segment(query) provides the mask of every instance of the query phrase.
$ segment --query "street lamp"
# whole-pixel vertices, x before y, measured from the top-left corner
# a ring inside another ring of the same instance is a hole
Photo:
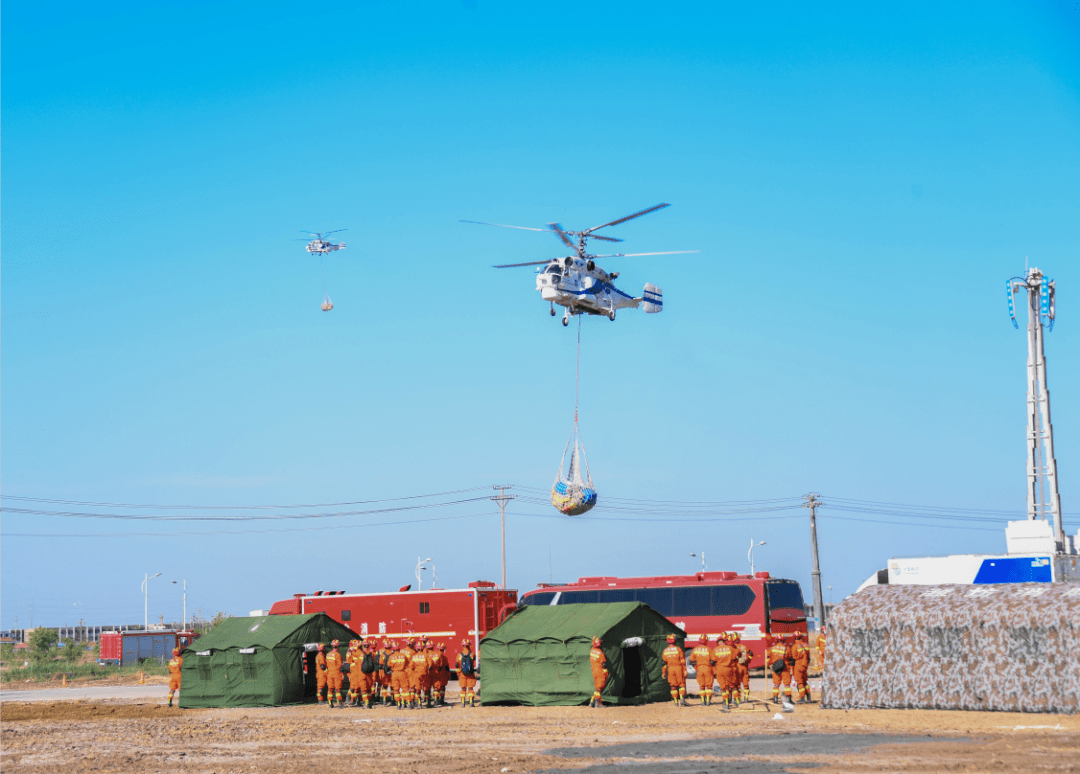
[[[186,579],[182,581],[183,587],[183,628],[186,632],[187,629],[186,608]],[[178,582],[174,580],[171,581],[172,584],[177,584]]]
[[[750,564],[750,568],[751,570],[750,575],[753,576],[755,575],[755,569],[752,555],[753,549],[757,546],[765,545],[767,541],[760,541],[756,543],[751,539],[750,543],[750,547],[748,553],[748,561]]]
[[[418,561],[415,572],[415,575],[418,581],[417,586],[417,591],[421,590],[422,583],[421,576],[422,570],[427,569],[423,566],[424,562],[430,562],[433,560],[429,558],[421,560],[418,555]]]
[[[704,551],[700,552],[700,557],[702,561],[702,572],[706,571],[706,555]],[[699,555],[695,553],[690,553],[689,556],[692,557],[696,557]]]
[[[156,573],[153,577],[146,574],[140,588],[144,591],[144,631],[148,631],[148,580],[154,578],[159,577],[162,573]]]

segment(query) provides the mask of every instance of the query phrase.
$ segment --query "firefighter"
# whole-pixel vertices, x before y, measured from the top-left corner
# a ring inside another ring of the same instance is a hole
[[[327,695],[330,708],[334,707],[335,701],[339,709],[343,707],[341,691],[343,686],[343,675],[341,670],[343,659],[339,651],[339,640],[332,640],[331,649],[326,655]]]
[[[784,696],[786,700],[790,700],[790,685],[791,673],[790,669],[791,653],[790,648],[782,636],[767,635],[766,640],[767,645],[766,656],[766,669],[772,673],[773,684],[771,697],[773,701],[779,703],[780,688],[783,687]]]
[[[168,706],[172,707],[174,693],[179,691],[181,686],[181,670],[183,659],[180,653],[180,648],[174,648],[172,652],[172,659],[168,662],[169,676],[169,693]]]
[[[436,706],[447,706],[445,699],[445,693],[450,677],[450,667],[449,662],[446,656],[446,647],[445,643],[439,643],[436,649],[435,656],[435,664],[433,674],[433,688],[434,702]]]
[[[356,688],[357,679],[353,674],[353,663],[358,651],[358,640],[350,640],[344,658],[344,664],[349,665],[348,671],[349,679],[349,689],[346,695],[346,704],[350,706],[355,706],[357,693]]]
[[[738,654],[736,669],[736,691],[740,702],[748,701],[750,697],[750,666],[755,653],[741,643],[741,636],[735,632],[732,636],[732,642]]]
[[[324,645],[323,643],[318,643],[316,648],[317,652],[315,661],[316,665],[317,695],[318,702],[320,706],[324,703],[323,693],[327,688],[327,664]]]
[[[818,661],[822,672],[824,671],[826,644],[826,627],[822,626],[821,630],[817,638],[816,647],[818,657]]]
[[[667,645],[662,653],[662,677],[668,681],[673,702],[677,706],[686,706],[686,669],[685,656],[682,649],[676,642],[676,635],[670,633],[667,637]]]
[[[810,703],[811,699],[808,686],[808,674],[810,658],[810,650],[805,641],[805,636],[800,630],[794,633],[794,640],[791,646],[792,668],[792,682],[797,692],[796,700],[800,703]]]
[[[391,678],[390,687],[398,709],[405,709],[409,693],[409,685],[407,672],[410,657],[406,653],[405,648],[399,648],[396,642],[391,641],[392,652],[387,661],[391,671]]]
[[[696,672],[696,678],[703,705],[708,707],[712,702],[714,675],[712,655],[712,651],[709,645],[709,639],[707,634],[703,633],[699,636],[699,644],[691,651],[690,662],[694,665]]]
[[[462,649],[457,656],[456,663],[462,706],[475,706],[476,666],[476,658],[471,650],[471,642],[467,639],[462,639]]]
[[[390,656],[393,652],[388,641],[383,640],[376,660],[377,668],[376,672],[378,685],[377,692],[384,705],[393,704],[394,700],[393,693],[390,685],[391,673],[391,669],[388,662]]]
[[[426,647],[425,643],[421,640],[414,655],[410,658],[409,671],[409,680],[411,699],[411,707],[415,709],[425,708],[426,703],[426,692],[430,685],[430,673],[433,661],[430,651]]]
[[[406,705],[410,705],[413,700],[411,682],[409,675],[411,671],[411,658],[416,654],[415,642],[414,638],[408,637],[404,639],[404,644],[400,651],[405,655],[406,661],[406,679],[410,681],[406,688]]]
[[[723,632],[718,639],[717,644],[712,653],[712,659],[715,666],[717,683],[720,691],[722,705],[726,710],[734,703],[736,698],[733,694],[736,686],[737,666],[737,651],[732,645],[728,634]]]
[[[350,689],[350,706],[362,707],[367,705],[370,695],[370,682],[372,672],[364,673],[363,668],[366,657],[370,656],[370,644],[362,639],[357,641],[356,647],[352,651],[349,673]]]
[[[593,637],[589,656],[592,675],[594,683],[594,692],[589,706],[593,708],[603,707],[601,695],[607,684],[609,674],[607,658],[601,647],[603,641],[598,637]]]

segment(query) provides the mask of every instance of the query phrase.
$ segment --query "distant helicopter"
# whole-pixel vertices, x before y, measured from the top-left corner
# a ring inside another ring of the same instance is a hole
[[[311,254],[318,254],[321,258],[331,252],[346,248],[345,242],[333,243],[323,238],[334,233],[338,233],[348,229],[340,229],[329,232],[316,232],[300,231],[316,237],[306,245],[305,250]],[[325,274],[325,265],[323,268],[324,299],[320,307],[322,311],[331,311],[334,307],[333,303],[326,291]]]
[[[600,229],[616,225],[670,206],[665,202],[641,211],[583,231],[566,230],[558,223],[549,223],[547,229],[515,226],[466,220],[460,222],[553,233],[570,249],[574,251],[574,255],[539,261],[493,266],[499,268],[548,265],[543,270],[537,269],[536,287],[542,299],[549,302],[551,317],[556,315],[555,304],[566,307],[562,320],[564,326],[568,326],[571,315],[604,315],[614,322],[617,309],[644,307],[646,313],[660,313],[663,309],[662,290],[646,282],[642,297],[634,297],[616,288],[612,283],[620,275],[616,272],[607,273],[594,262],[598,258],[608,258],[697,253],[697,250],[598,255],[587,253],[587,239],[596,239],[609,242],[620,242],[624,240],[594,233]],[[577,237],[577,244],[570,237]]]
[[[309,232],[302,230],[300,231],[315,237],[305,248],[307,252],[314,254],[325,254],[334,251],[346,248],[345,242],[335,244],[323,238],[334,233],[338,233],[348,229],[340,229],[329,232]]]

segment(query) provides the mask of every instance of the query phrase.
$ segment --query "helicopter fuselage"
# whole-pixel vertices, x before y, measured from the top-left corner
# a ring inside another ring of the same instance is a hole
[[[345,243],[334,243],[324,240],[315,239],[304,248],[310,253],[315,254],[324,254],[345,248]]]
[[[616,310],[624,308],[639,308],[643,301],[649,300],[657,312],[663,301],[658,296],[653,299],[631,296],[614,286],[613,281],[618,275],[614,273],[609,274],[588,258],[566,257],[553,260],[537,272],[536,287],[543,300],[551,303],[553,316],[555,304],[565,307],[564,324],[570,315],[584,314],[604,315],[614,320]]]

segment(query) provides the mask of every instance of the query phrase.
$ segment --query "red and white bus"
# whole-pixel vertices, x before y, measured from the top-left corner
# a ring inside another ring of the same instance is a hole
[[[517,605],[517,590],[502,590],[493,583],[486,581],[469,582],[467,589],[435,589],[378,593],[347,594],[343,591],[318,591],[312,594],[295,594],[291,599],[274,602],[270,610],[270,615],[290,615],[323,612],[365,638],[402,640],[406,636],[418,637],[424,636],[447,645],[447,656],[453,666],[463,638],[473,640],[473,653],[479,654],[479,640],[497,626]]]
[[[769,572],[757,572],[753,576],[727,572],[700,572],[694,575],[625,578],[615,577],[584,577],[571,584],[542,584],[522,596],[521,605],[547,605],[639,601],[647,604],[690,635],[708,634],[711,640],[723,632],[738,632],[742,640],[755,654],[751,667],[764,667],[764,635],[769,634],[787,634],[807,631],[802,592],[797,581],[771,578]]]

